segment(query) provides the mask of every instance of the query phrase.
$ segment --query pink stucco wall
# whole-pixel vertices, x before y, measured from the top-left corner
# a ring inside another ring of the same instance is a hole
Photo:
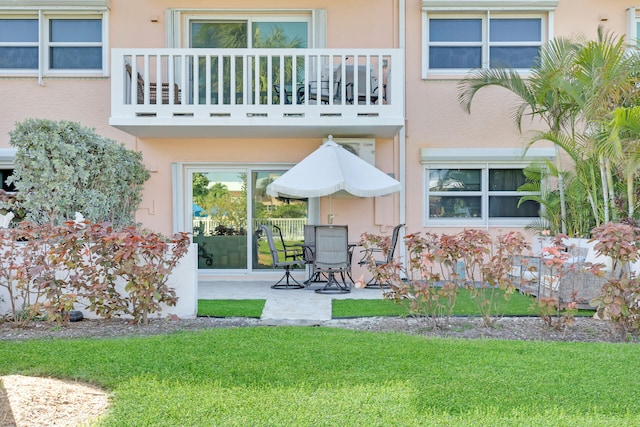
[[[139,139],[109,126],[110,106],[110,78],[46,78],[41,86],[35,77],[0,77],[0,147],[8,147],[8,134],[15,122],[34,117],[79,121],[105,135],[142,152],[147,165],[154,170],[145,190],[143,204],[138,217],[146,226],[168,234],[172,229],[171,166],[172,162],[273,162],[292,163],[300,160],[322,141],[313,139],[227,139],[212,137],[208,139]],[[483,91],[476,97],[470,116],[459,107],[457,99],[457,79],[421,79],[421,0],[406,0],[406,126],[406,219],[408,231],[422,231],[423,191],[420,149],[427,147],[518,147],[524,140],[508,117],[515,100],[505,92],[497,89]],[[111,0],[109,48],[166,47],[165,9],[172,7],[211,9],[303,9],[323,8],[327,10],[327,45],[331,48],[384,48],[399,47],[399,0],[274,0],[267,3],[261,0]],[[625,9],[635,4],[628,0],[561,0],[554,16],[554,31],[556,36],[584,35],[593,38],[599,23],[618,34],[625,33]],[[364,231],[390,231],[390,226],[399,221],[398,195],[383,200],[333,199],[333,209],[340,212],[336,222],[353,224],[352,238]],[[377,166],[386,172],[399,173],[399,153],[400,139],[377,140]],[[385,210],[383,227],[375,227],[375,209]],[[323,199],[321,217],[327,213],[327,201]]]

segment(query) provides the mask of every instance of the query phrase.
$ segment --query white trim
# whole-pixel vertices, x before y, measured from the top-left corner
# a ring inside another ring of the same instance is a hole
[[[524,162],[516,163],[505,163],[499,164],[477,163],[438,164],[434,163],[423,166],[423,204],[422,221],[424,227],[506,227],[510,226],[523,227],[531,223],[537,217],[489,217],[489,199],[496,196],[511,197],[533,193],[520,193],[516,191],[502,191],[498,192],[489,190],[489,171],[497,169],[523,169],[529,164]],[[429,191],[429,169],[471,169],[480,171],[481,190],[473,191],[459,191],[453,192]],[[480,199],[480,217],[475,217],[429,217],[429,200],[431,196],[456,197],[472,197]]]
[[[553,37],[553,10],[544,8],[514,7],[490,7],[495,2],[478,2],[463,2],[478,4],[478,6],[462,8],[458,7],[450,7],[457,2],[433,2],[449,4],[449,7],[423,8],[422,17],[422,32],[421,45],[422,65],[421,76],[423,80],[430,77],[441,78],[462,78],[473,69],[460,68],[448,69],[441,68],[429,69],[429,49],[433,46],[454,46],[471,47],[475,46],[481,48],[481,67],[486,69],[490,66],[489,61],[491,47],[509,46],[540,47]],[[480,42],[431,42],[429,38],[429,19],[446,19],[448,18],[474,18],[482,20],[482,37]],[[541,19],[541,29],[540,40],[536,42],[490,42],[489,25],[491,19],[520,19],[531,18]],[[525,77],[530,72],[529,68],[520,68],[515,70]],[[528,4],[528,2],[509,2],[518,3]]]
[[[0,166],[7,167],[15,167],[15,160],[17,153],[17,148],[0,148]]]
[[[638,21],[637,8],[631,7],[626,10],[626,40],[627,44],[631,47],[638,47],[638,33],[637,29],[638,25]]]
[[[423,166],[422,195],[423,199],[422,216],[422,226],[427,227],[505,227],[509,226],[520,227],[528,226],[535,217],[527,217],[523,218],[515,217],[489,217],[489,198],[496,195],[508,197],[527,194],[511,191],[494,192],[489,190],[488,185],[489,170],[502,169],[523,169],[535,160],[551,159],[555,158],[555,148],[530,148],[525,154],[523,149],[517,148],[473,148],[467,149],[451,148],[422,148],[420,153]],[[479,169],[481,173],[481,187],[480,191],[438,192],[429,192],[429,169]],[[476,218],[465,217],[435,218],[429,218],[429,195],[462,196],[481,197],[481,216]]]
[[[530,162],[535,160],[550,159],[555,159],[555,149],[552,147],[534,147],[527,150],[520,148],[421,148],[420,155],[420,160],[422,164],[451,161],[456,163],[463,162]]]
[[[559,0],[468,0],[422,0],[422,10],[427,11],[431,11],[435,10],[439,11],[446,10],[454,11],[465,10],[517,10],[519,9],[533,11],[550,11],[557,7]]]
[[[313,27],[310,32],[311,34],[311,38],[309,41],[309,47],[318,48],[327,48],[327,13],[326,9],[316,9],[312,11],[312,23]]]
[[[0,19],[17,19],[22,18],[38,20],[38,42],[30,44],[38,48],[38,60],[37,69],[0,69],[0,75],[37,76],[39,85],[43,85],[44,77],[58,76],[73,77],[79,76],[86,77],[108,77],[110,68],[109,59],[109,14],[107,9],[70,8],[46,8],[46,7],[27,9],[22,8],[20,13],[13,9],[9,10],[0,7]],[[81,42],[65,43],[52,43],[49,36],[51,19],[98,19],[101,23],[101,41],[88,43]],[[49,48],[56,45],[61,46],[75,46],[79,47],[88,46],[101,48],[101,57],[102,65],[100,69],[53,69],[49,67]],[[21,43],[5,43],[2,45],[17,46]]]
[[[197,16],[207,19],[211,17],[229,19],[250,19],[257,16],[261,18],[271,16],[280,18],[285,17],[305,16],[308,20],[309,29],[308,48],[317,48],[326,47],[326,10],[305,8],[299,9],[236,9],[172,8],[166,10],[166,22],[167,46],[171,48],[187,47],[189,40],[189,30],[187,22]]]
[[[173,234],[185,231],[185,215],[184,217],[185,209],[184,172],[184,163],[179,162],[171,164],[172,182],[173,228]]]
[[[98,10],[105,11],[110,9],[110,0],[18,0],[0,0],[0,10],[6,9],[15,10],[65,10],[63,9],[70,10],[71,9],[76,10],[80,9],[85,10]]]

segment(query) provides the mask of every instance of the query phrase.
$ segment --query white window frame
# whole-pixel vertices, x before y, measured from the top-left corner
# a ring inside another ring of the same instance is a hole
[[[424,226],[473,226],[477,227],[496,226],[526,226],[539,217],[489,217],[489,199],[493,196],[501,196],[506,197],[511,196],[522,196],[535,193],[512,191],[489,191],[489,171],[499,169],[523,169],[530,164],[519,162],[517,163],[486,163],[428,164],[424,166],[424,222]],[[461,191],[449,192],[431,191],[429,187],[429,171],[441,169],[457,169],[480,170],[481,178],[481,189],[477,191]],[[481,198],[481,216],[476,218],[470,217],[430,218],[429,201],[431,196],[456,197],[466,196],[477,197]]]
[[[523,0],[471,0],[461,1],[456,4],[442,0],[422,0],[422,78],[463,78],[471,69],[429,69],[429,46],[452,46],[456,45],[467,46],[482,45],[482,68],[489,68],[489,51],[491,46],[533,46],[533,42],[489,42],[489,23],[492,18],[541,18],[541,39],[539,45],[541,46],[553,37],[553,10],[557,7],[558,1],[554,0],[531,1]],[[482,43],[466,42],[455,43],[445,42],[429,42],[429,22],[430,18],[482,19]],[[529,69],[518,69],[517,71],[524,75],[528,74]]]
[[[182,18],[184,27],[183,42],[183,47],[188,47],[191,39],[191,22],[211,21],[222,22],[226,21],[235,22],[247,22],[250,26],[254,23],[265,22],[306,22],[308,31],[307,36],[308,47],[313,39],[312,32],[312,22],[310,13],[298,14],[283,13],[282,15],[273,13],[265,14],[206,14],[184,14]],[[248,48],[253,48],[251,33],[247,35]]]
[[[168,9],[166,14],[167,30],[167,46],[171,48],[183,48],[188,47],[190,38],[190,21],[215,20],[246,20],[255,22],[276,20],[286,22],[307,20],[309,29],[308,40],[308,48],[326,48],[326,10],[322,9],[276,9],[267,11],[263,9],[257,10],[243,10],[193,9],[179,8],[177,9]]]
[[[79,75],[96,74],[103,75],[106,71],[104,64],[108,57],[105,45],[107,34],[102,14],[49,14],[45,15],[44,30],[40,33],[44,34],[42,42],[43,50],[44,69],[45,75],[58,75],[81,74]],[[51,20],[63,20],[66,19],[70,20],[79,19],[100,19],[102,28],[101,42],[53,42],[49,39],[51,24]],[[52,47],[100,47],[102,50],[102,67],[99,69],[55,69],[50,67],[50,52]]]
[[[629,47],[635,48],[640,47],[640,44],[638,40],[638,29],[640,22],[640,7],[631,7],[627,9],[626,14],[627,19],[626,21],[627,25],[626,32],[626,41]]]
[[[525,227],[538,217],[489,217],[489,196],[520,196],[538,193],[530,193],[514,191],[489,191],[489,170],[502,169],[523,169],[528,166],[534,161],[539,161],[544,159],[552,161],[555,157],[555,148],[530,148],[526,153],[521,149],[499,148],[483,148],[453,149],[423,148],[421,152],[421,162],[423,166],[422,194],[423,198],[423,227]],[[429,184],[429,173],[430,169],[481,169],[481,191],[431,192]],[[434,218],[429,218],[429,199],[430,195],[457,196],[481,196],[481,216],[477,218],[470,217]]]
[[[28,43],[2,43],[0,46],[38,46],[38,69],[0,69],[0,76],[6,75],[37,76],[41,82],[43,77],[58,76],[85,76],[107,77],[109,72],[108,10],[59,10],[55,9],[49,10],[45,9],[13,10],[4,10],[0,1],[0,19],[34,19],[38,21],[38,42]],[[100,19],[102,27],[102,42],[88,42],[54,43],[49,40],[50,28],[50,21],[57,19]],[[102,67],[98,69],[50,69],[50,48],[57,46],[76,46],[80,47],[91,46],[100,46],[102,50]]]

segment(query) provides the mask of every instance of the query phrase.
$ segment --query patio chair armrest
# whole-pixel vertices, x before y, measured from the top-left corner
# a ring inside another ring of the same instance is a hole
[[[374,254],[375,253],[383,253],[383,249],[375,247],[373,248],[368,248],[361,250],[362,256],[360,260],[358,261],[358,265],[363,265],[368,264],[368,258]]]

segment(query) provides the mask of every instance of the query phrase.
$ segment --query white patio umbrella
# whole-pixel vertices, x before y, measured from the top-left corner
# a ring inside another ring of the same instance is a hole
[[[268,185],[266,190],[267,194],[275,197],[296,198],[306,198],[328,196],[345,194],[358,197],[371,197],[388,195],[400,191],[401,187],[400,182],[360,158],[333,141],[331,135],[326,142],[288,171]]]

